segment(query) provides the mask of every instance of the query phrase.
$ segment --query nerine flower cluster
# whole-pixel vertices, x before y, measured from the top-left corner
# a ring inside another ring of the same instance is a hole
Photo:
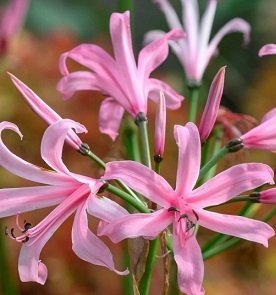
[[[67,118],[62,118],[24,83],[9,72],[11,80],[24,99],[38,116],[48,124],[41,142],[41,157],[50,170],[29,163],[12,152],[0,138],[0,166],[16,176],[35,182],[33,186],[0,189],[0,217],[15,216],[16,230],[21,235],[16,235],[14,228],[6,228],[6,235],[22,244],[18,265],[20,280],[44,284],[47,279],[47,262],[41,261],[40,254],[44,246],[54,233],[68,217],[74,214],[72,229],[72,249],[78,257],[90,263],[105,267],[121,275],[129,275],[129,269],[119,270],[114,264],[112,252],[100,237],[105,235],[114,243],[139,237],[152,241],[166,234],[167,249],[176,262],[178,286],[181,291],[189,295],[203,294],[204,266],[201,247],[197,240],[197,234],[204,228],[223,234],[259,243],[267,247],[269,239],[275,235],[274,229],[265,222],[244,216],[223,214],[211,207],[238,200],[240,195],[249,191],[248,200],[274,205],[276,198],[275,187],[269,186],[260,190],[262,185],[274,185],[274,172],[268,165],[260,163],[243,163],[232,166],[219,173],[213,173],[212,157],[204,162],[202,151],[213,135],[215,129],[219,124],[219,113],[225,78],[226,66],[219,69],[210,86],[209,93],[199,121],[175,125],[173,130],[166,128],[166,109],[176,110],[189,99],[189,94],[184,96],[162,80],[154,78],[152,72],[166,61],[170,48],[178,58],[189,85],[194,89],[200,86],[204,73],[222,38],[228,33],[239,32],[243,34],[245,43],[249,42],[250,25],[238,17],[225,24],[210,41],[211,32],[218,0],[207,0],[204,12],[200,17],[198,0],[182,0],[183,12],[181,21],[168,0],[154,0],[164,14],[170,28],[169,32],[151,31],[145,37],[146,43],[136,59],[133,52],[129,12],[113,13],[110,18],[110,35],[113,48],[112,55],[96,44],[81,44],[60,56],[59,68],[62,76],[56,87],[66,100],[81,90],[90,90],[102,93],[104,98],[99,110],[99,131],[114,141],[120,136],[120,125],[125,115],[130,115],[140,131],[147,124],[148,98],[156,103],[155,133],[153,141],[153,157],[148,161],[119,160],[101,164],[105,169],[101,177],[89,177],[69,171],[62,159],[63,147],[65,142],[85,156],[93,156],[93,149],[81,141],[81,133],[87,132],[86,126]],[[274,152],[276,148],[276,108],[266,113],[258,125],[230,139],[224,148],[225,154],[243,149],[259,149]],[[158,169],[151,168],[151,160],[155,160],[156,166],[161,165],[164,154],[166,133],[174,133],[174,143],[178,148],[178,161],[175,186],[171,186]],[[52,211],[35,226],[26,221],[21,225],[21,213],[51,206]],[[124,199],[137,210],[127,209],[115,202],[112,196],[102,197],[112,179],[122,184],[112,192],[118,196],[127,195]],[[18,127],[10,122],[0,122],[0,131],[9,130],[23,137]],[[276,44],[267,44],[260,50],[259,56],[276,54]],[[87,225],[89,216],[97,217],[99,221],[98,232],[92,232]],[[67,64],[69,58],[87,69],[71,72]],[[9,33],[2,33],[2,39]],[[148,145],[145,140],[142,145]]]

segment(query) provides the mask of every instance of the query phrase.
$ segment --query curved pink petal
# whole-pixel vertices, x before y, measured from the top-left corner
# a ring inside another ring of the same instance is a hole
[[[259,52],[259,56],[261,57],[265,55],[272,55],[276,54],[276,44],[267,44],[265,45],[261,48]]]
[[[161,90],[160,94],[159,103],[158,101],[157,108],[155,118],[155,124],[154,143],[154,155],[158,157],[163,157],[165,144],[166,130],[166,105],[164,93]]]
[[[68,195],[72,194],[75,189],[76,191],[76,186],[71,186],[46,186],[26,187],[14,188],[0,189],[0,217],[10,216],[26,212],[56,205],[63,201]]]
[[[193,235],[186,240],[183,245],[179,236],[175,234],[173,236],[173,242],[174,258],[178,268],[178,285],[181,291],[187,294],[192,295],[204,295],[204,290],[202,287],[203,278],[204,274],[204,267],[203,260],[200,247],[197,242],[195,236]]]
[[[241,216],[235,216],[216,213],[200,209],[195,211],[197,212],[199,218],[197,223],[202,226],[217,232],[245,239],[251,241],[263,244],[266,247],[268,247],[268,239],[275,235],[274,229],[267,224],[263,222],[255,220]]]
[[[189,122],[185,126],[175,125],[174,132],[175,139],[177,144],[179,148],[178,161],[177,175],[176,184],[176,191],[177,195],[184,195],[191,192],[193,188],[196,183],[198,177],[200,166],[200,148],[201,148],[199,135],[198,130],[195,124]]]
[[[43,136],[41,144],[41,155],[44,160],[51,168],[60,173],[62,173],[72,176],[68,169],[64,164],[62,160],[62,154],[64,142],[69,130],[74,129],[76,133],[87,132],[86,128],[82,125],[69,119],[63,119],[54,123],[47,128]]]
[[[198,188],[193,191],[190,195],[187,200],[197,206],[201,207],[212,206],[224,203],[243,192],[257,187],[262,185],[266,183],[274,183],[273,176],[274,174],[272,169],[268,165],[262,164],[252,163],[247,164],[240,164],[232,167],[218,174]]]
[[[111,253],[108,247],[96,236],[90,231],[88,227],[88,223],[86,211],[86,203],[78,208],[75,216],[72,231],[72,241],[73,245],[72,247],[77,256],[86,261],[93,264],[107,267],[118,274],[125,275],[129,273],[128,269],[122,272],[116,270],[114,264],[113,258]]]
[[[107,236],[113,241],[111,242],[117,243],[127,238],[145,237],[148,239],[153,239],[159,235],[173,220],[173,215],[166,209],[162,209],[152,213],[146,214],[140,213],[130,214],[114,220],[110,223],[106,224],[99,229],[98,234]]]
[[[169,109],[178,109],[181,105],[182,100],[183,102],[184,96],[180,95],[175,91],[167,84],[163,81],[152,78],[150,78],[149,80],[148,78],[146,85],[149,96],[153,101],[158,102],[159,100],[160,91],[164,92],[166,103],[166,107]]]
[[[152,170],[145,166],[139,163],[131,161],[114,161],[106,164],[106,168],[105,173],[103,177],[106,180],[111,179],[115,179],[122,180],[125,184],[129,186],[133,189],[160,206],[169,208],[175,197],[175,193],[171,187],[164,178]]]
[[[272,109],[265,114],[261,120],[261,123],[263,123],[268,120],[275,118],[276,118],[276,108],[274,108]]]
[[[199,130],[201,141],[203,142],[207,139],[211,132],[216,121],[219,108],[223,92],[224,86],[225,71],[225,67],[222,67],[218,72],[215,77],[210,87],[209,93],[208,96],[200,122],[199,126]]]
[[[18,128],[15,124],[8,122],[1,122],[0,125],[0,165],[7,170],[12,173],[20,177],[33,181],[40,183],[52,185],[61,185],[73,183],[71,177],[57,173],[31,164],[25,161],[14,154],[5,146],[1,138],[2,131],[7,129],[16,132],[22,139],[23,135],[20,132]]]
[[[118,132],[122,118],[124,114],[124,108],[114,99],[110,97],[104,100],[101,105],[99,112],[99,126],[100,132],[109,135],[110,137],[113,141],[117,138],[118,134]]]

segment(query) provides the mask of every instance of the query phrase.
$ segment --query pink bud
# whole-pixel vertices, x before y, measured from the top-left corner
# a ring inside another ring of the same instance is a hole
[[[273,188],[260,192],[259,202],[262,203],[271,204],[275,204],[276,202],[276,188]]]

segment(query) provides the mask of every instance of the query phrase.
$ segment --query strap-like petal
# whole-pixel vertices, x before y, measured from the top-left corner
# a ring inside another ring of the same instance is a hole
[[[267,224],[263,222],[255,220],[241,216],[236,216],[216,213],[200,209],[196,211],[199,217],[198,224],[202,226],[217,232],[245,239],[251,241],[263,244],[266,247],[268,247],[268,239],[275,235],[274,229]]]
[[[267,44],[265,45],[261,48],[259,52],[259,56],[261,57],[265,55],[275,55],[276,53],[276,44]]]
[[[255,163],[249,163],[247,164],[240,164],[232,167],[218,174],[198,188],[194,190],[188,198],[188,201],[202,208],[209,206],[212,206],[224,203],[243,192],[257,187],[267,183],[274,184],[273,176],[274,174],[272,169],[268,165]]]
[[[131,161],[114,161],[106,164],[106,169],[103,178],[107,180],[110,179],[115,179],[122,180],[125,184],[129,186],[136,191],[140,193],[145,197],[149,199],[153,202],[163,207],[169,208],[171,205],[175,197],[175,194],[173,190],[166,180],[161,176],[152,170],[145,166],[139,163]]]
[[[178,161],[177,175],[176,184],[176,193],[183,196],[187,193],[190,193],[196,183],[198,177],[200,165],[200,140],[198,130],[195,124],[188,122],[184,128],[184,126],[176,125],[174,129],[174,134],[176,142],[179,148]]]
[[[146,214],[140,213],[130,214],[114,220],[110,223],[106,224],[99,229],[98,234],[101,235],[107,235],[115,244],[127,238],[144,237],[148,239],[154,239],[172,222],[173,218],[172,214],[166,209],[162,209],[152,213]]]
[[[124,109],[116,100],[110,97],[104,100],[101,105],[99,112],[99,126],[100,132],[109,135],[112,140],[114,141],[118,135],[118,132],[123,115],[125,110]]]

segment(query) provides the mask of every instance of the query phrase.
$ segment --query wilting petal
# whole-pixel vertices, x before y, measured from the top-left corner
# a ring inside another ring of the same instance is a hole
[[[165,143],[166,127],[166,105],[165,98],[163,92],[160,92],[160,97],[159,102],[157,105],[156,115],[155,120],[155,126],[154,147],[154,155],[161,158],[163,157]]]
[[[183,195],[186,193],[190,193],[196,183],[198,177],[200,165],[200,140],[198,130],[194,124],[190,122],[186,124],[186,126],[175,125],[174,132],[175,139],[177,144],[179,148],[178,161],[177,175],[176,184],[176,191],[177,195]]]
[[[174,233],[173,238],[173,242],[174,258],[176,262],[178,269],[178,284],[181,291],[187,294],[192,295],[200,295],[205,293],[202,287],[203,278],[204,272],[204,268],[203,259],[201,254],[201,250],[198,244],[194,235],[185,240],[184,245],[181,243],[181,239],[178,235]]]
[[[41,146],[41,155],[45,162],[54,170],[71,176],[71,174],[68,169],[64,164],[62,160],[62,154],[64,142],[69,130],[75,129],[76,133],[87,132],[86,128],[82,125],[78,123],[68,119],[63,119],[54,123],[46,129],[42,139]]]
[[[181,105],[182,99],[183,101],[184,97],[180,95],[175,91],[167,84],[159,80],[153,78],[149,78],[147,84],[146,83],[147,91],[149,92],[149,96],[153,101],[158,102],[159,100],[160,91],[162,91],[165,95],[166,103],[166,107],[170,109],[178,109]]]
[[[129,274],[128,270],[121,272],[116,270],[114,264],[113,258],[111,253],[108,247],[96,236],[90,231],[88,227],[88,223],[86,211],[86,202],[83,205],[79,207],[76,213],[73,225],[72,232],[72,236],[73,250],[77,256],[86,261],[96,265],[104,266],[117,273],[123,275]]]
[[[99,126],[100,132],[109,135],[113,141],[115,140],[118,135],[118,131],[124,112],[124,108],[114,99],[110,97],[111,98],[107,98],[102,102],[99,113]]]
[[[261,57],[265,55],[272,55],[276,54],[276,44],[269,44],[265,45],[261,48],[259,52],[259,56]]]
[[[216,75],[210,87],[210,88],[207,100],[201,119],[199,126],[199,130],[201,141],[202,142],[204,142],[208,137],[212,130],[217,117],[218,112],[223,92],[224,86],[225,71],[225,67],[222,67]]]
[[[158,236],[161,231],[162,231],[172,222],[173,218],[172,214],[166,209],[162,209],[152,213],[146,214],[140,213],[130,214],[115,220],[110,223],[106,225],[101,227],[98,233],[100,235],[106,235],[113,241],[111,242],[117,243],[127,238],[145,237],[148,239],[153,239]]]
[[[266,247],[268,247],[268,239],[275,235],[274,229],[267,224],[263,222],[255,220],[241,216],[235,216],[216,213],[200,209],[196,211],[199,217],[198,224],[202,226],[217,232],[245,239],[251,241],[263,244]]]
[[[65,199],[68,195],[72,194],[76,187],[67,185],[69,186],[46,186],[26,187],[14,188],[0,189],[0,217],[12,216],[17,214],[30,211],[52,206],[58,204]]]
[[[169,208],[171,206],[171,202],[174,200],[175,194],[171,187],[164,178],[147,167],[139,163],[131,161],[114,161],[106,164],[106,169],[103,178],[107,180],[110,179],[115,179],[122,180],[124,183],[140,193],[144,196],[160,206]]]
[[[1,122],[0,125],[0,165],[7,170],[12,173],[20,177],[33,181],[40,183],[54,185],[60,185],[68,183],[72,183],[72,178],[65,175],[59,174],[53,171],[48,170],[31,164],[18,157],[10,151],[4,144],[1,138],[2,131],[6,129],[11,130],[15,132],[22,138],[22,134],[20,132],[18,128],[15,124],[8,122]]]
[[[266,183],[274,184],[273,177],[274,174],[272,169],[267,165],[263,164],[251,163],[246,164],[240,164],[232,167],[220,173],[208,181],[198,188],[193,191],[188,198],[188,201],[195,204],[200,207],[212,206],[224,203],[243,192],[257,187],[262,185]]]

